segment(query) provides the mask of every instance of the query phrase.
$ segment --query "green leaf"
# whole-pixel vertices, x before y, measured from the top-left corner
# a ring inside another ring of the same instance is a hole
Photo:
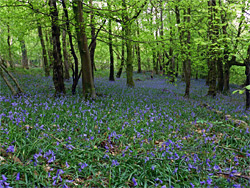
[[[242,94],[246,91],[243,90],[239,90],[239,94]]]
[[[231,93],[234,94],[240,91],[238,90],[236,90]]]
[[[247,90],[250,90],[250,85],[249,85],[245,87]]]

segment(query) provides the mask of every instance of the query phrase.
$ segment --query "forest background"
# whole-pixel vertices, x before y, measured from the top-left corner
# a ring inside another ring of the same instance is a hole
[[[250,81],[250,2],[246,0],[142,0],[107,0],[103,1],[59,0],[0,0],[0,74],[1,90],[0,139],[0,171],[2,175],[0,186],[31,187],[35,185],[39,187],[53,186],[64,187],[129,187],[133,186],[146,187],[156,186],[167,187],[199,187],[212,185],[222,187],[248,187],[250,179],[249,159],[250,155],[249,135]]]

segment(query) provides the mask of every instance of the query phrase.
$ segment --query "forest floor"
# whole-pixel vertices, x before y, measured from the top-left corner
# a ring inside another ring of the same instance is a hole
[[[192,80],[190,100],[183,98],[185,84],[179,80],[174,84],[168,83],[165,77],[157,76],[153,79],[149,79],[150,76],[135,74],[135,88],[127,88],[125,78],[118,79],[114,82],[109,82],[106,78],[97,77],[94,84],[99,95],[95,101],[85,101],[81,94],[81,83],[79,83],[77,95],[72,96],[70,90],[71,82],[65,82],[68,89],[66,97],[53,98],[54,91],[52,79],[33,75],[16,75],[25,91],[25,95],[17,98],[11,96],[9,91],[1,79],[0,98],[1,107],[0,122],[0,176],[0,187],[48,187],[193,187],[250,187],[250,113],[244,111],[244,95],[218,95],[214,98],[207,97],[206,94],[208,89],[204,80]],[[230,93],[238,87],[232,84]]]

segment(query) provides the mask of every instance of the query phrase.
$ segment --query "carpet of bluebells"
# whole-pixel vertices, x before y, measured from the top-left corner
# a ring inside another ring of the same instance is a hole
[[[81,83],[79,83],[77,95],[72,96],[70,92],[71,83],[66,81],[67,93],[65,97],[53,98],[54,91],[52,79],[40,76],[20,75],[15,75],[19,80],[26,93],[19,97],[12,97],[1,79],[0,100],[0,187],[104,187],[158,187],[162,188],[175,187],[250,187],[250,130],[248,126],[244,127],[238,126],[213,111],[201,106],[201,102],[209,104],[213,108],[219,110],[250,125],[250,114],[244,110],[244,95],[219,95],[215,98],[206,97],[207,89],[204,80],[192,80],[190,100],[183,98],[185,84],[179,80],[174,85],[167,82],[165,78],[160,76],[150,80],[141,75],[136,75],[135,88],[127,88],[125,78],[118,79],[114,82],[110,82],[105,78],[95,78],[95,84],[98,95],[97,99],[93,101],[86,101],[82,98],[81,89]],[[238,86],[232,85],[232,92]]]

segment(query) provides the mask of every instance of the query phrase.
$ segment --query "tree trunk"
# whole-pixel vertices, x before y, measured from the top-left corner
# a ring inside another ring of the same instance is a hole
[[[45,33],[46,45],[48,53],[49,62],[48,65],[49,69],[54,68],[52,67],[53,65],[53,46],[51,45],[52,37],[50,33],[51,33],[51,29],[48,29]]]
[[[52,22],[52,33],[53,53],[53,80],[55,88],[55,96],[61,95],[66,93],[65,88],[63,74],[63,68],[61,51],[60,36],[60,28],[58,24],[58,13],[57,9],[56,0],[50,0],[50,11]]]
[[[187,33],[187,39],[186,44],[188,52],[189,53],[185,52],[186,54],[186,56],[184,61],[184,65],[183,69],[184,67],[184,72],[186,85],[184,97],[190,98],[189,97],[190,93],[190,89],[191,73],[191,59],[190,61],[191,54],[190,50],[191,44],[191,34],[189,28],[185,28]],[[187,15],[189,16],[185,16],[185,20],[187,23],[188,26],[190,24],[191,10],[189,7],[187,10]]]
[[[114,57],[113,50],[112,35],[112,21],[110,18],[108,23],[109,39],[109,45],[110,61],[110,68],[109,81],[115,81],[114,74]],[[108,9],[111,10],[110,5],[111,7],[109,0],[108,2]]]
[[[120,78],[122,73],[123,68],[125,60],[125,43],[123,37],[122,39],[122,50],[121,54],[122,52],[121,59],[121,64],[116,76],[118,78]],[[124,26],[122,29],[122,34],[124,37]]]
[[[217,87],[217,91],[221,93],[223,92],[224,84],[224,77],[223,66],[223,62],[222,58],[218,58],[217,65],[217,81],[218,79]]]
[[[21,45],[22,57],[22,65],[24,69],[29,69],[28,62],[27,50],[26,47],[25,42],[23,39],[20,41]]]
[[[245,62],[246,68],[245,72],[246,76],[246,84],[247,86],[250,85],[250,46],[249,44],[248,48],[246,61]],[[246,89],[246,110],[249,110],[250,108],[250,90],[248,89]]]
[[[14,69],[15,68],[12,57],[11,46],[11,42],[10,31],[10,27],[8,23],[7,25],[8,35],[7,40],[8,46],[9,60],[9,64],[12,69]]]
[[[141,58],[140,47],[140,43],[137,43],[135,47],[137,57],[137,61],[138,67],[137,73],[141,73]],[[137,22],[137,31],[136,29],[137,33],[137,37],[139,37],[140,33],[139,28],[139,23],[137,20],[136,24]]]
[[[65,2],[65,0],[62,0],[62,2],[65,18],[66,16],[66,22],[67,30],[69,38],[70,47],[71,53],[73,57],[74,61],[74,67],[72,64],[72,69],[73,73],[72,78],[73,78],[72,91],[73,96],[76,92],[76,88],[78,83],[79,78],[78,71],[78,65],[79,65],[77,56],[76,55],[74,48],[72,36],[69,23],[69,20],[67,8]]]
[[[42,28],[41,29],[41,25],[38,21],[37,26],[38,24],[38,34],[40,41],[42,49],[43,64],[45,75],[46,77],[50,76],[50,72],[48,62],[46,49],[45,44],[43,37]]]
[[[131,33],[131,23],[127,23],[127,25],[125,25],[125,36],[129,38],[126,41],[127,55],[126,68],[127,82],[127,86],[130,87],[134,87],[135,85],[133,78],[133,66],[132,47],[132,43],[130,39]]]
[[[95,99],[96,97],[93,78],[92,74],[92,70],[90,57],[87,40],[85,29],[85,24],[83,18],[83,11],[82,4],[81,0],[73,0],[73,10],[75,15],[76,27],[77,39],[81,60],[82,73],[83,95],[87,98],[92,97],[90,98]]]
[[[67,30],[63,29],[62,34],[62,38],[63,52],[64,62],[63,60],[64,66],[64,79],[69,80],[70,76],[69,71],[69,61],[67,49],[66,35],[66,31]]]
[[[217,12],[216,7],[216,0],[210,0],[208,1],[209,15],[209,38],[212,42],[212,44],[213,45],[209,46],[208,55],[209,53],[208,57],[209,79],[209,87],[208,94],[206,95],[212,96],[216,96],[216,80],[217,76],[216,75],[216,66],[218,59],[217,59],[218,54],[216,52],[217,44],[218,30],[218,26],[213,22],[217,22],[216,16]]]
[[[11,73],[6,69],[2,63],[0,63],[0,69],[4,70],[14,83],[15,84],[17,88],[17,93],[14,88],[8,81],[6,77],[5,77],[3,72],[1,72],[1,76],[2,76],[5,82],[11,90],[14,96],[15,95],[19,95],[20,93],[24,93],[22,89],[17,81]],[[13,88],[14,90],[16,92],[13,92]]]
[[[96,45],[95,31],[95,27],[94,22],[95,24],[94,18],[94,14],[92,10],[91,9],[90,21],[91,35],[92,43],[90,49],[90,54],[91,62],[92,70],[93,80],[94,78],[94,71],[96,71],[95,61],[94,60]],[[89,3],[91,7],[93,7],[93,3],[92,0],[90,0]]]
[[[3,79],[6,84],[11,91],[12,93],[12,95],[16,96],[17,94],[16,90],[15,89],[12,85],[8,80],[4,74],[1,67],[0,68],[0,75]]]
[[[136,52],[137,58],[138,68],[137,73],[141,73],[142,72],[141,67],[141,61],[140,48],[139,43],[135,45],[137,46],[134,48],[136,48]]]

